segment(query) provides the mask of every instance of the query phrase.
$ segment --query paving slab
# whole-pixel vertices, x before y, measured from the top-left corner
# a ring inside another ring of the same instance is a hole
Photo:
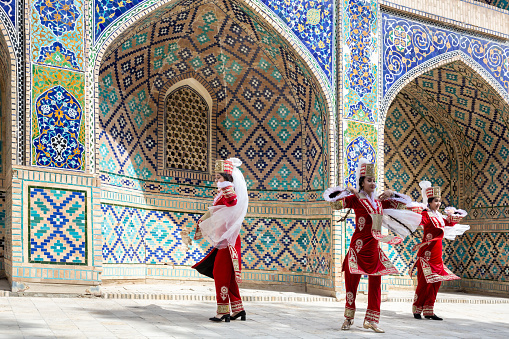
[[[213,283],[183,284],[128,284],[103,286],[103,293],[111,297],[103,298],[15,297],[11,296],[0,297],[0,338],[160,338],[308,338],[365,338],[381,336],[361,327],[367,300],[366,296],[361,294],[357,297],[358,310],[354,325],[350,331],[340,331],[343,320],[344,302],[334,298],[313,295],[305,293],[241,289],[248,317],[247,321],[233,321],[229,323],[212,323],[207,319],[215,314],[215,293]],[[415,320],[411,313],[411,302],[413,298],[413,290],[391,290],[382,306],[381,327],[387,331],[383,336],[389,338],[399,338],[406,336],[421,338],[509,338],[509,299],[455,292],[440,292],[437,299],[436,312],[445,321]],[[192,300],[196,295],[207,297],[200,300]],[[173,296],[173,300],[163,300],[165,296]]]
[[[19,338],[43,337],[48,338],[204,338],[327,338],[360,338],[379,337],[380,335],[361,327],[366,305],[360,302],[353,328],[349,331],[340,331],[343,318],[344,306],[342,302],[245,302],[248,321],[233,321],[229,323],[212,323],[207,319],[215,314],[215,303],[208,301],[182,301],[130,299],[100,299],[67,298],[64,302],[57,298],[2,297],[0,301],[0,337]],[[411,313],[411,303],[390,301],[382,303],[381,327],[386,330],[385,338],[399,338],[406,336],[421,338],[509,338],[508,305],[503,303],[488,304],[448,303],[443,302],[436,305],[436,313],[443,317],[444,321],[414,320]],[[490,297],[462,295],[465,299],[486,298]],[[21,313],[15,313],[21,308],[25,310]]]

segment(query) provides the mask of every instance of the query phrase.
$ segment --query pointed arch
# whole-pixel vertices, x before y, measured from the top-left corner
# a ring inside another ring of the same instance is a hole
[[[161,0],[148,2],[125,13],[117,20],[117,24],[109,26],[89,50],[89,72],[87,72],[87,92],[92,93],[98,93],[99,70],[105,56],[115,42],[120,40],[129,33],[130,29],[135,25],[141,25],[150,24],[150,18],[154,15],[164,16],[165,12],[169,12],[173,8],[179,5],[183,1],[177,0]],[[328,82],[325,73],[320,68],[312,55],[304,46],[291,30],[287,29],[286,25],[278,16],[272,15],[270,9],[262,3],[255,0],[235,0],[248,7],[253,15],[269,25],[283,42],[303,60],[309,72],[317,82],[320,92],[323,96],[326,103],[325,107],[331,128],[328,138],[331,146],[335,144],[335,124],[332,124],[335,120],[335,97],[334,90]],[[90,97],[88,105],[93,113],[91,120],[90,168],[92,172],[96,171],[98,158],[98,150],[95,144],[95,131],[98,124],[97,112],[99,105],[99,97],[95,95]],[[335,164],[336,152],[334,147],[330,147],[328,161],[331,166]],[[217,0],[211,0],[207,2],[214,2]]]
[[[439,68],[448,64],[452,64],[459,61],[469,67],[492,87],[500,98],[507,104],[509,104],[509,93],[505,91],[503,87],[490,74],[486,72],[482,66],[462,51],[455,51],[444,53],[425,62],[419,66],[414,68],[403,75],[394,83],[381,100],[380,107],[378,134],[378,147],[379,160],[378,164],[379,182],[383,187],[384,163],[384,130],[386,117],[390,106],[398,94],[408,85],[423,74]],[[380,79],[383,79],[383,75]]]

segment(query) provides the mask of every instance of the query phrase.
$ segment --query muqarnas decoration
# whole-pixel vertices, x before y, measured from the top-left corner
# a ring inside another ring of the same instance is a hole
[[[41,94],[36,101],[36,112],[39,135],[33,139],[33,144],[35,155],[34,159],[35,165],[39,166],[75,170],[83,170],[83,156],[84,146],[79,140],[80,130],[83,111],[77,99],[62,86],[56,86]]]

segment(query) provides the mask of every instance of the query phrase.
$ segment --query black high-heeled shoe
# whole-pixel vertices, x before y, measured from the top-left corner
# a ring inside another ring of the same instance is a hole
[[[239,312],[235,315],[230,316],[231,320],[235,320],[240,317],[241,319],[241,321],[246,321],[246,314],[245,310],[243,310]]]
[[[227,315],[223,315],[221,318],[217,318],[215,317],[209,318],[210,321],[217,322],[221,322],[224,318],[225,322],[230,322],[231,317],[230,314],[225,314]]]
[[[435,314],[432,316],[425,316],[426,319],[439,320],[440,320],[440,321],[444,319],[437,316]]]

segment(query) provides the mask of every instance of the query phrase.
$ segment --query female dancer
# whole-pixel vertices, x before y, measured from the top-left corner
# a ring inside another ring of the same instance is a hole
[[[364,321],[363,327],[379,333],[385,332],[378,326],[380,315],[381,291],[381,275],[398,274],[397,270],[380,247],[380,242],[392,244],[399,244],[403,240],[400,236],[383,235],[381,228],[383,221],[384,209],[398,209],[399,214],[392,213],[393,217],[399,217],[399,222],[404,225],[409,225],[413,231],[420,223],[420,215],[405,209],[406,205],[405,201],[410,201],[410,198],[400,195],[403,199],[395,199],[395,193],[389,190],[385,191],[380,195],[379,200],[375,198],[376,181],[374,164],[370,163],[364,157],[358,161],[357,176],[359,191],[352,188],[344,189],[340,187],[329,188],[324,194],[325,200],[330,201],[333,209],[337,210],[349,208],[354,210],[356,219],[356,228],[351,240],[349,250],[343,264],[345,275],[346,303],[345,308],[345,320],[342,326],[342,330],[349,330],[353,323],[356,308],[355,302],[358,285],[362,275],[368,275],[368,305]]]
[[[438,210],[441,204],[441,194],[440,187],[432,187],[430,181],[423,181],[419,184],[421,188],[423,200],[428,202],[428,208],[422,212],[422,220],[421,224],[424,230],[422,243],[415,246],[413,251],[418,250],[417,259],[416,263],[418,283],[414,297],[413,310],[414,318],[421,319],[421,312],[427,319],[440,320],[444,320],[435,315],[433,310],[436,297],[442,281],[461,279],[451,272],[448,268],[444,266],[442,258],[442,238],[453,240],[456,235],[460,235],[470,228],[468,225],[463,225],[457,224],[460,220],[466,216],[467,212],[463,210],[457,210],[453,207],[449,207],[444,210],[448,217],[444,217]],[[410,275],[412,275],[413,267],[410,271]]]
[[[246,184],[243,176],[238,168],[242,163],[238,158],[231,158],[225,161],[220,160],[216,162],[215,168],[216,174],[216,181],[219,191],[214,200],[213,205],[208,211],[198,222],[197,228],[194,239],[198,241],[202,236],[215,247],[205,258],[192,267],[199,272],[214,279],[216,291],[217,307],[217,314],[209,320],[219,322],[223,320],[227,322],[240,318],[246,321],[246,313],[243,307],[238,285],[241,281],[241,242],[239,233],[248,208],[248,197]],[[233,313],[230,315],[230,304]]]

